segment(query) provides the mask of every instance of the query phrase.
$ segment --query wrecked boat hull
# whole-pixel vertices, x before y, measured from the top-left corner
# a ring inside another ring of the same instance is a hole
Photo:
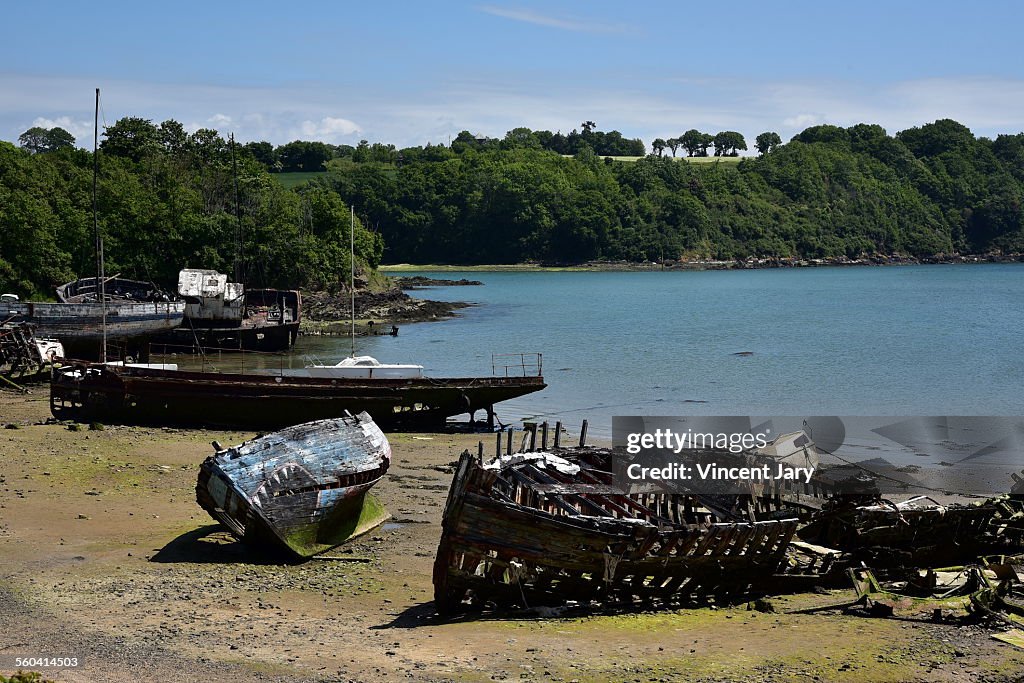
[[[435,605],[442,614],[466,608],[467,603],[529,606],[563,604],[567,602],[651,600],[675,601],[697,596],[741,593],[775,574],[784,560],[787,547],[798,526],[795,519],[742,523],[691,524],[681,517],[664,517],[682,509],[674,494],[625,495],[609,486],[602,470],[584,459],[574,460],[584,472],[576,478],[528,463],[488,469],[479,464],[474,456],[464,453],[456,470],[444,513],[442,535],[434,566]]]
[[[80,363],[59,369],[51,378],[51,411],[56,418],[115,423],[247,427],[262,429],[284,427],[310,421],[366,411],[379,423],[389,425],[431,426],[443,424],[446,418],[476,410],[488,410],[496,403],[544,389],[543,377],[520,377],[385,379],[364,380],[174,371]]]
[[[391,451],[387,439],[367,413],[359,415],[305,423],[254,439],[239,446],[219,451],[202,463],[197,483],[197,503],[241,540],[256,547],[297,558],[307,558],[325,551],[378,526],[388,517],[386,510],[368,491],[385,475],[390,463]]]
[[[61,341],[68,356],[74,358],[95,357],[102,345],[105,337],[108,343],[141,341],[176,328],[183,320],[184,302],[139,302],[127,303],[118,301],[107,304],[104,325],[104,305],[96,303],[0,303],[0,319],[34,324],[38,337],[54,338]]]

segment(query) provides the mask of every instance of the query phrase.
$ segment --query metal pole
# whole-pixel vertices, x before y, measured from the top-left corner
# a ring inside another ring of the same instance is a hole
[[[107,360],[106,351],[106,308],[102,250],[103,248],[98,225],[98,207],[97,196],[98,174],[98,118],[100,89],[96,87],[95,92],[94,127],[94,143],[92,201],[92,207],[94,227],[97,291],[100,297],[102,308],[102,346],[100,354],[100,361],[105,364]]]
[[[105,294],[105,268],[103,248],[103,241],[101,237],[99,241],[100,249],[100,289],[99,293],[102,304],[102,336],[101,363],[107,363],[107,304]]]
[[[355,301],[354,278],[355,263],[354,258],[354,204],[350,208],[351,215],[350,224],[350,283],[351,305],[351,356],[354,358],[356,354],[355,337]]]
[[[236,237],[235,254],[234,273],[235,281],[240,283],[243,282],[242,263],[242,225],[240,209],[240,200],[238,180],[237,163],[235,153],[235,141],[233,132],[230,137],[230,144],[233,175],[236,222]]]

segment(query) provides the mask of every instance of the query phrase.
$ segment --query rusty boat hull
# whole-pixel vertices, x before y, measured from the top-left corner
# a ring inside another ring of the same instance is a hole
[[[376,527],[387,519],[387,511],[368,491],[387,473],[391,458],[391,449],[386,437],[367,413],[296,425],[217,452],[201,464],[196,490],[198,504],[240,540],[269,553],[301,560],[324,552]]]
[[[131,424],[247,427],[257,429],[272,429],[365,411],[382,425],[434,426],[443,424],[448,417],[481,410],[492,412],[494,404],[546,388],[542,376],[500,377],[382,379],[369,380],[183,371],[77,363],[57,369],[51,379],[51,411],[56,418]]]

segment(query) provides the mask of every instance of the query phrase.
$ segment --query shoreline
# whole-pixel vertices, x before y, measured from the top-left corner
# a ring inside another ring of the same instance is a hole
[[[596,261],[579,264],[549,264],[535,263],[459,265],[455,264],[385,264],[378,267],[379,271],[386,274],[428,272],[619,272],[736,270],[751,270],[797,268],[911,266],[922,265],[963,265],[1013,263],[1024,263],[1024,254],[1013,254],[1004,255],[938,255],[920,258],[895,256],[854,259],[843,257],[820,259],[777,259],[765,258],[741,260],[720,260],[668,261],[656,263]]]

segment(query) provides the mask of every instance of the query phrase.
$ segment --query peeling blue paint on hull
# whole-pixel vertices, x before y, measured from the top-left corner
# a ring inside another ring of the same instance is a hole
[[[197,484],[197,502],[238,538],[255,546],[296,558],[307,558],[336,546],[381,524],[388,516],[384,506],[367,492],[385,475],[390,463],[390,446],[384,435],[366,412],[358,415],[303,423],[218,452],[202,462]]]

